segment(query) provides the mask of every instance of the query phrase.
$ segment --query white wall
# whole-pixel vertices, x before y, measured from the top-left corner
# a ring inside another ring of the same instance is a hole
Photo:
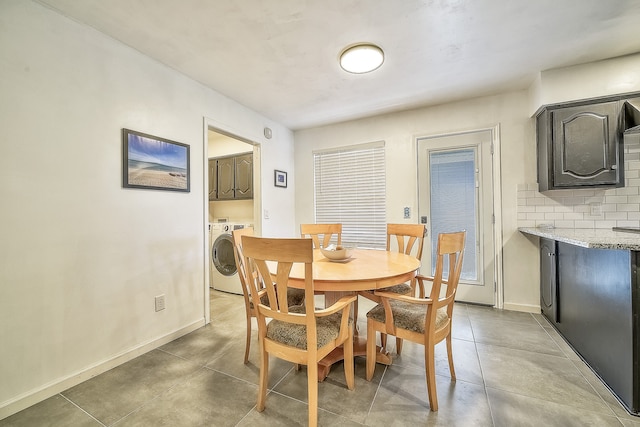
[[[271,182],[274,168],[288,169],[292,177],[293,135],[289,130],[99,33],[27,0],[0,1],[0,142],[0,195],[2,200],[0,231],[0,419],[204,323],[205,316],[206,218],[204,125],[205,120],[261,143],[262,181]],[[122,188],[121,128],[127,128],[190,144],[191,192],[185,193]],[[261,188],[265,202],[278,219],[262,222],[264,234],[292,235],[294,221],[293,186],[285,190],[266,185]],[[154,296],[166,294],[166,311],[154,312]],[[266,141],[261,133],[265,125],[273,129],[274,139]]]
[[[295,132],[296,192],[296,222],[300,223],[314,221],[313,202],[313,170],[312,155],[313,151],[374,141],[384,140],[386,144],[387,182],[387,222],[403,222],[403,206],[411,206],[413,215],[412,222],[417,222],[417,200],[416,137],[492,127],[500,124],[500,134],[502,174],[501,192],[502,200],[504,283],[504,308],[528,311],[539,309],[539,286],[537,282],[537,264],[526,260],[537,258],[537,248],[517,230],[517,185],[536,180],[536,162],[534,125],[528,114],[528,92],[522,91],[375,117]]]
[[[253,146],[246,142],[217,133],[213,131],[208,131],[208,158],[217,157],[249,152],[253,151]]]
[[[530,89],[530,114],[534,114],[540,106],[544,105],[576,100],[640,91],[640,53],[634,54],[586,64],[544,71],[540,73],[538,77]]]

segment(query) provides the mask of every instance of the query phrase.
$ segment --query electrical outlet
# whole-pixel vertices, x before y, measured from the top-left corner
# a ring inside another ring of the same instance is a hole
[[[266,209],[264,209],[263,216],[264,214],[264,219],[269,219],[269,211]]]
[[[404,207],[404,219],[410,219],[411,215],[411,212],[410,207]]]
[[[602,216],[602,204],[600,203],[594,202],[596,203],[590,203],[590,215],[593,216]]]
[[[156,312],[161,311],[165,309],[165,296],[164,294],[155,297],[155,310]]]

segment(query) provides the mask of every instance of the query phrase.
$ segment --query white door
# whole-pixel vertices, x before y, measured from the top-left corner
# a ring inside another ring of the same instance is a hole
[[[422,223],[426,222],[429,233],[429,241],[425,241],[421,272],[428,275],[433,274],[435,267],[435,253],[438,233],[467,230],[462,276],[455,300],[482,304],[495,305],[495,270],[492,155],[492,131],[482,131],[443,136],[419,138],[417,143],[418,157],[419,216]]]

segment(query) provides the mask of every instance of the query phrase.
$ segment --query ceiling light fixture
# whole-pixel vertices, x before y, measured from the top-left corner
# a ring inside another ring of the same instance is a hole
[[[361,43],[345,48],[340,55],[340,65],[345,71],[356,74],[361,74],[373,71],[380,67],[384,61],[384,53],[380,47],[369,43]]]

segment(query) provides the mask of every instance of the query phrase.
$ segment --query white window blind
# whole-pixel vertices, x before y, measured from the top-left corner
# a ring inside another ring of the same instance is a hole
[[[351,147],[336,151],[314,153],[315,223],[343,223],[342,241],[345,245],[354,244],[360,247],[385,249],[386,245],[386,187],[384,142]]]
[[[467,280],[478,281],[478,261],[476,251],[476,239],[478,203],[477,199],[478,191],[476,184],[476,163],[477,153],[474,148],[438,152],[434,151],[430,155],[431,214],[431,232],[433,237],[441,233],[466,230],[466,243],[461,277]],[[432,251],[432,275],[435,271],[437,239],[431,239]]]

